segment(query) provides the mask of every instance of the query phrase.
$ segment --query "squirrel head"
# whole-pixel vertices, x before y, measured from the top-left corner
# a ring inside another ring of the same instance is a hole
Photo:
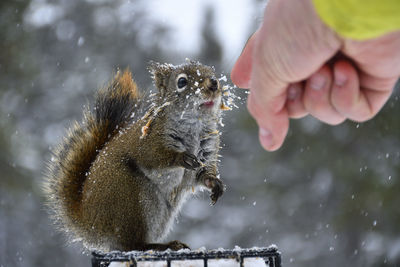
[[[159,97],[167,101],[171,100],[175,103],[186,103],[191,102],[200,108],[207,110],[213,110],[211,109],[220,107],[222,90],[213,68],[194,61],[190,61],[187,63],[176,66],[169,64],[163,64],[152,62],[150,64],[149,69],[153,76],[154,83],[159,92]]]

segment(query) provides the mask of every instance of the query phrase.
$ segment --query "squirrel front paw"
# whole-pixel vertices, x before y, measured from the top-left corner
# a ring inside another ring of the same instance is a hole
[[[222,195],[225,190],[225,186],[222,181],[218,178],[217,178],[215,174],[205,171],[207,170],[203,170],[199,172],[198,177],[199,181],[207,188],[211,191],[211,196],[210,194],[211,201],[211,203],[213,206]]]
[[[195,155],[185,152],[184,151],[182,158],[181,165],[186,169],[194,170],[195,169],[201,166],[202,164],[197,158]]]
[[[213,206],[222,195],[225,189],[225,187],[221,180],[215,177],[211,178],[206,178],[205,183],[206,187],[211,189],[211,193],[210,197],[211,199],[211,203]]]

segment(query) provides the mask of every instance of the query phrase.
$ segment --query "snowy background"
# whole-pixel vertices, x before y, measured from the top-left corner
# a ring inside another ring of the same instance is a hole
[[[145,66],[149,60],[178,64],[190,57],[216,67],[217,71],[228,76],[233,65],[248,37],[261,22],[265,1],[215,1],[75,0],[1,0],[0,6],[0,266],[90,266],[90,257],[82,253],[79,244],[67,245],[62,234],[55,232],[44,209],[39,184],[47,161],[50,157],[49,149],[57,144],[72,121],[80,119],[82,108],[92,97],[95,90],[109,80],[116,68],[130,67],[141,88],[151,88],[151,81]],[[256,123],[250,118],[244,103],[236,102],[241,107],[228,113],[224,119],[222,159],[220,168],[221,176],[228,188],[216,206],[210,207],[208,194],[200,194],[186,204],[169,238],[182,240],[193,248],[248,247],[276,244],[282,252],[284,266],[400,266],[400,113],[399,88],[382,111],[373,121],[361,124],[348,122],[336,127],[324,125],[311,118],[292,122],[288,139],[278,152],[270,153],[263,151],[258,143]],[[245,94],[238,89],[236,94],[245,98]]]

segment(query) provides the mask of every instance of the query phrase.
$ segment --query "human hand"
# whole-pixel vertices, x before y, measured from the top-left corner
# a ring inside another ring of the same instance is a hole
[[[261,27],[249,40],[231,72],[232,81],[240,87],[251,89],[248,101],[248,109],[260,127],[259,134],[260,142],[265,149],[272,151],[278,149],[282,144],[289,128],[289,118],[300,118],[309,114],[326,123],[333,125],[339,124],[348,119],[361,122],[372,118],[381,108],[389,97],[400,74],[400,31],[365,41],[354,41],[339,36],[321,21],[314,9],[311,0],[284,1],[278,0],[270,0],[265,11],[264,21]]]

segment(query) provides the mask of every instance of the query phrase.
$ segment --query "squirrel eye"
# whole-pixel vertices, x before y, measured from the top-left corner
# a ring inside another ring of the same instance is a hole
[[[177,78],[177,91],[180,92],[181,92],[185,90],[188,83],[187,76],[186,74],[180,74]]]

